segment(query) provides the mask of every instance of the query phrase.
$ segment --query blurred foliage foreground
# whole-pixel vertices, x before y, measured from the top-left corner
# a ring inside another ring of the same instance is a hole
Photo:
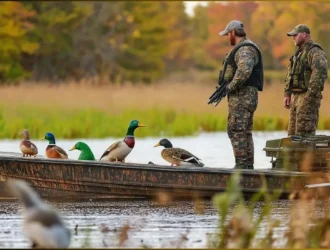
[[[283,237],[275,237],[275,229],[278,228],[283,221],[277,220],[273,213],[272,204],[279,196],[281,192],[268,193],[265,179],[263,179],[263,187],[260,192],[251,197],[248,201],[244,200],[241,192],[239,188],[239,173],[232,176],[228,183],[227,191],[214,197],[213,202],[219,213],[219,229],[218,233],[210,235],[208,243],[210,248],[275,248],[279,246],[282,248],[330,248],[330,219],[327,208],[323,207],[322,212],[318,213],[315,208],[321,204],[328,206],[326,201],[329,197],[323,188],[301,190],[299,193],[291,194],[291,211],[287,227]],[[323,200],[318,200],[321,196]]]
[[[322,248],[330,248],[330,218],[328,213],[329,209],[329,195],[326,188],[322,187],[311,189],[304,189],[294,193],[289,196],[290,201],[290,212],[288,218],[284,218],[273,210],[273,204],[278,200],[281,195],[281,190],[276,190],[271,193],[267,190],[267,186],[265,178],[261,177],[262,185],[260,191],[247,200],[240,189],[240,173],[238,173],[232,175],[228,181],[226,191],[218,194],[214,196],[212,202],[218,213],[218,229],[214,232],[207,233],[207,244],[205,248],[222,249],[229,248],[233,249],[250,248],[256,249],[287,248],[291,249]],[[129,232],[132,228],[128,223],[118,230],[118,247],[123,247],[129,238]],[[172,206],[172,198],[170,194],[160,192],[155,201],[156,206]],[[176,240],[169,243],[176,248],[189,248],[187,241],[189,235],[183,234]],[[195,201],[195,214],[204,214],[204,206],[202,201],[196,197]],[[87,234],[86,242],[81,248],[91,247],[89,236]],[[312,183],[318,182],[317,178],[309,177]],[[149,248],[153,248],[143,243],[138,247]],[[278,202],[285,202],[283,199]]]

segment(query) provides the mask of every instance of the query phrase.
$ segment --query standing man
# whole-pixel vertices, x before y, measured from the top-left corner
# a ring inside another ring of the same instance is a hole
[[[227,132],[232,144],[236,164],[234,168],[239,169],[254,169],[254,147],[252,135],[253,121],[253,116],[258,104],[258,90],[262,92],[263,86],[263,70],[262,57],[259,49],[256,44],[247,38],[244,30],[244,26],[239,20],[233,20],[226,26],[225,30],[219,33],[220,36],[227,36],[229,43],[233,48],[226,57],[224,65],[227,66],[223,68],[224,74],[224,82],[229,82],[227,87],[228,99],[228,121]]]
[[[311,40],[310,30],[305,24],[299,24],[290,32],[286,34],[292,37],[297,48],[296,52],[290,59],[290,63],[288,67],[288,73],[285,81],[286,85],[284,91],[284,107],[290,109],[290,113],[288,135],[298,135],[302,136],[315,135],[315,131],[317,127],[319,116],[319,112],[324,84],[327,79],[327,58],[322,48]]]

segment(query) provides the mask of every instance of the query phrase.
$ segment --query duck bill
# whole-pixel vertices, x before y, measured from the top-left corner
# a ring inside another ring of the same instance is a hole
[[[140,123],[138,123],[138,127],[146,127],[144,124]]]
[[[156,147],[160,146],[160,145],[159,141],[154,147]]]
[[[76,149],[74,145],[69,151],[72,151]]]

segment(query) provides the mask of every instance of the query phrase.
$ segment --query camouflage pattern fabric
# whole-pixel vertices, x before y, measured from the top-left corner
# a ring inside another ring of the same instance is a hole
[[[289,122],[288,135],[314,135],[317,128],[318,121],[319,115],[318,116],[321,101],[322,97],[321,93],[324,87],[325,82],[328,76],[327,73],[327,67],[328,69],[326,54],[319,48],[314,46],[309,52],[307,58],[307,63],[312,71],[311,76],[309,80],[308,87],[307,91],[303,93],[295,93],[290,90],[290,85],[287,81],[284,91],[284,96],[291,96],[290,115]],[[305,46],[312,42],[311,40],[302,46]],[[292,70],[288,66],[288,74]]]
[[[228,123],[227,132],[232,144],[236,165],[250,166],[254,164],[254,145],[252,136],[253,116],[258,104],[258,88],[251,86],[244,86],[244,84],[249,78],[253,69],[258,62],[258,52],[252,46],[243,46],[235,53],[235,61],[238,67],[236,71],[233,79],[228,86],[229,93],[228,94]],[[244,41],[246,39],[242,39],[240,42]]]
[[[316,132],[319,116],[319,111],[321,100],[321,98],[315,98],[308,99],[307,92],[302,93],[293,93],[291,97],[290,116],[288,132],[288,135],[297,135],[304,136],[315,135],[315,130]]]
[[[235,91],[236,90],[243,86],[244,86],[244,84],[249,78],[251,74],[254,67],[258,63],[259,59],[258,53],[254,47],[250,46],[244,46],[240,48],[239,48],[235,55],[235,60],[237,67],[237,69],[233,78],[228,87],[229,92]],[[238,42],[241,43],[247,40],[245,37]]]

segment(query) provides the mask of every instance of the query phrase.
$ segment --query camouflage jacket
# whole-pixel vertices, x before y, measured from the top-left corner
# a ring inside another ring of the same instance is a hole
[[[324,84],[327,79],[327,72],[328,68],[326,54],[318,47],[313,47],[309,52],[307,56],[307,63],[312,72],[308,85],[307,93],[306,91],[307,98],[313,98],[315,97],[322,98],[321,93],[324,87]],[[287,69],[288,69],[285,85],[284,96],[290,96],[292,92],[290,89],[290,83],[287,79],[289,79],[288,75],[291,71],[291,64],[289,64]],[[301,47],[299,49],[301,52],[305,47],[314,41],[310,40]]]
[[[257,64],[259,60],[259,56],[257,51],[256,50],[256,49],[251,46],[244,46],[240,48],[239,48],[235,54],[235,62],[237,66],[237,69],[234,76],[232,80],[229,84],[228,87],[228,91],[230,92],[238,90],[249,78],[253,69]],[[240,43],[247,40],[247,38],[243,38],[237,43]]]

